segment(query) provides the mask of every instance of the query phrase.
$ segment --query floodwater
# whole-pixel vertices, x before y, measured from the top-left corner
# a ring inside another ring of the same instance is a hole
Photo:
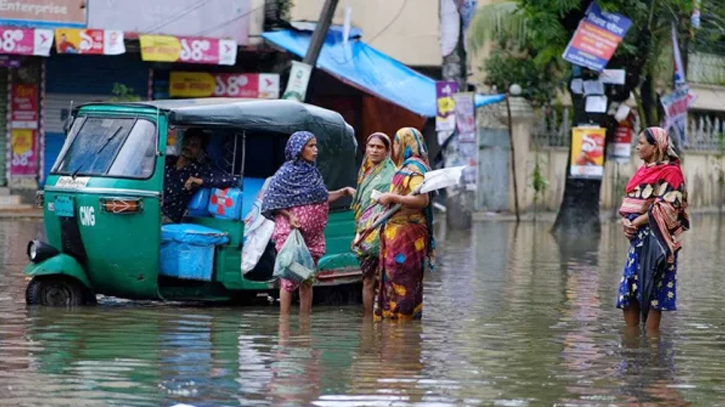
[[[725,400],[725,251],[723,219],[716,216],[693,218],[693,231],[686,236],[680,259],[678,298],[679,311],[665,315],[660,336],[626,333],[614,302],[627,245],[618,225],[606,224],[600,237],[556,243],[547,232],[549,225],[494,223],[477,224],[471,233],[449,234],[439,241],[438,269],[426,278],[424,321],[398,324],[364,322],[357,307],[316,308],[311,320],[280,320],[275,307],[198,307],[105,299],[96,307],[69,310],[24,307],[25,279],[19,274],[25,263],[25,242],[43,233],[38,222],[1,221],[2,266],[0,270],[0,406],[170,406],[181,403],[197,406],[225,405],[380,406],[715,406]]]

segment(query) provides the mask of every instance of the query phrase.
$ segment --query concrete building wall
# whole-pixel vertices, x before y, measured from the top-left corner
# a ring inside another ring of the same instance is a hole
[[[439,43],[439,11],[438,0],[349,0],[352,10],[351,19],[352,25],[363,30],[362,38],[365,42],[407,65],[414,66],[440,66],[442,61]],[[302,20],[317,21],[325,0],[295,0],[291,13],[291,20]],[[332,23],[342,25],[346,0],[340,0]]]

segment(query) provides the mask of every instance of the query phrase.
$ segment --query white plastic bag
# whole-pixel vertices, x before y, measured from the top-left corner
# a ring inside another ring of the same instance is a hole
[[[293,229],[276,257],[273,276],[280,278],[290,280],[296,283],[301,283],[312,279],[315,274],[315,263],[309,251],[299,230]]]
[[[253,205],[244,219],[245,226],[243,242],[241,271],[243,275],[251,271],[255,268],[267,247],[274,230],[274,222],[264,217],[261,213],[261,208],[263,197],[271,179],[271,176],[265,182],[258,194]]]

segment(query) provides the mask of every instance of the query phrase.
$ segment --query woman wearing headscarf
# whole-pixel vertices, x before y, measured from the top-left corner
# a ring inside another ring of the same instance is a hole
[[[624,233],[631,242],[619,289],[617,307],[622,309],[627,327],[638,327],[641,312],[648,330],[658,330],[661,319],[662,311],[676,311],[676,284],[677,254],[681,247],[681,235],[690,227],[687,212],[687,193],[679,159],[666,130],[659,127],[651,127],[644,130],[639,136],[637,151],[644,164],[633,176],[626,187],[626,194],[619,212],[622,217]],[[661,261],[652,261],[651,252],[661,251]],[[655,276],[651,282],[641,280],[643,275]]]
[[[388,319],[418,319],[422,317],[423,279],[426,263],[432,260],[433,239],[431,203],[427,194],[410,195],[423,183],[425,174],[429,169],[427,149],[420,131],[408,127],[400,129],[396,134],[393,143],[393,160],[397,167],[389,191],[381,195],[378,200],[384,206],[400,204],[401,208],[382,226],[380,240],[380,257],[381,275],[374,302],[374,316],[375,320]]]
[[[396,168],[390,157],[391,147],[391,139],[384,133],[376,132],[369,136],[366,143],[366,154],[365,159],[358,173],[357,188],[351,207],[355,211],[356,231],[359,234],[369,229],[385,208],[371,198],[373,191],[388,192]],[[375,293],[375,283],[379,276],[379,266],[380,262],[379,249],[379,230],[373,230],[361,241],[353,244],[353,250],[358,257],[363,275],[363,304],[365,315],[370,315],[373,310],[373,301]]]
[[[291,135],[285,149],[285,162],[273,176],[263,198],[261,213],[276,222],[272,238],[278,251],[280,251],[292,229],[298,228],[316,264],[326,251],[324,231],[328,220],[329,204],[343,197],[352,195],[354,190],[348,187],[332,192],[328,191],[323,179],[316,165],[318,150],[316,138],[311,132],[299,131]],[[310,313],[312,303],[312,286],[307,284],[296,284],[291,281],[282,279],[280,283],[280,305],[282,313],[288,313],[291,305],[293,291],[299,290],[300,313]]]

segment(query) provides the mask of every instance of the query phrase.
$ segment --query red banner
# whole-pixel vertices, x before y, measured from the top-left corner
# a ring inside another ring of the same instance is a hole
[[[11,91],[11,125],[13,128],[34,129],[38,128],[39,109],[38,106],[38,86],[31,84],[13,84]]]
[[[10,27],[0,27],[0,53],[4,54],[27,55],[49,56],[53,41],[53,31],[45,29],[30,29]]]

